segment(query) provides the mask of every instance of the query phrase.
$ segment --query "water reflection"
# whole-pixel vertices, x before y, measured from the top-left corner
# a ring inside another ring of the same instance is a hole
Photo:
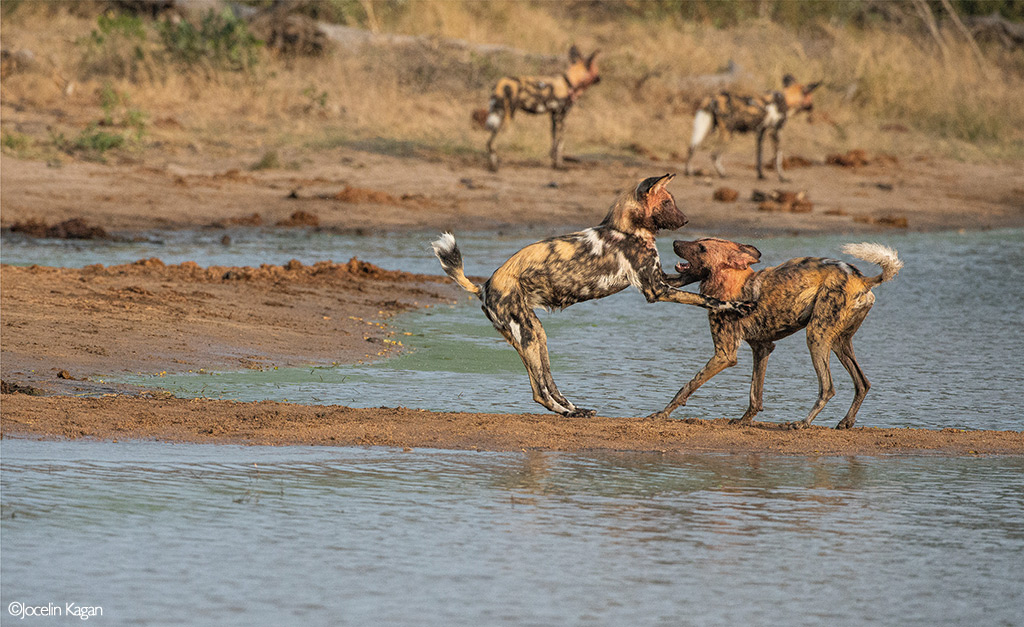
[[[901,623],[1019,623],[1024,602],[1018,571],[1024,551],[1024,459],[804,457],[659,454],[476,453],[374,449],[226,447],[140,443],[35,442],[2,440],[3,602],[71,598],[108,607],[118,623],[269,624],[341,616],[340,624],[570,624],[676,624],[681,615],[700,624],[798,624],[886,622],[897,615]],[[844,603],[821,605],[841,588]]]

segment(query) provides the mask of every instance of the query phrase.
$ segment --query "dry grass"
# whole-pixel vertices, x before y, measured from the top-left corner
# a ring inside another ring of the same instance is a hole
[[[686,150],[694,103],[703,93],[688,86],[687,77],[718,72],[731,58],[743,69],[742,85],[757,90],[778,87],[781,75],[790,72],[805,80],[825,80],[816,107],[830,123],[791,122],[786,138],[790,151],[818,157],[856,147],[878,152],[939,154],[969,160],[1024,160],[1024,53],[990,50],[986,67],[978,67],[965,44],[949,38],[950,61],[944,63],[925,40],[899,33],[842,28],[822,23],[796,32],[767,21],[749,22],[724,30],[681,21],[620,20],[615,23],[568,19],[549,5],[507,1],[484,3],[421,0],[393,20],[388,30],[432,37],[511,45],[531,52],[562,56],[573,42],[586,51],[601,48],[602,83],[588,92],[567,122],[570,154],[626,156],[637,152],[667,159]],[[485,136],[470,126],[470,111],[485,104],[490,85],[504,72],[561,72],[562,62],[548,63],[509,56],[489,57],[427,44],[411,49],[337,50],[323,58],[286,60],[265,55],[255,72],[241,73],[167,69],[158,76],[132,80],[83,69],[82,42],[96,26],[95,16],[53,11],[15,11],[3,16],[4,48],[36,50],[37,67],[3,76],[4,132],[36,147],[46,142],[46,129],[12,110],[63,111],[53,128],[72,136],[100,117],[100,92],[107,83],[148,115],[147,138],[173,148],[198,144],[210,151],[246,151],[254,155],[355,145],[382,151],[478,157]],[[522,115],[503,137],[501,150],[514,158],[545,161],[549,143],[547,121]]]

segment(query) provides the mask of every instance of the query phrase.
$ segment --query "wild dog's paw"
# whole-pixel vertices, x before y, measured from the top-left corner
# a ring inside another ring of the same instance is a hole
[[[588,418],[596,416],[596,410],[590,409],[581,408],[577,407],[572,411],[564,415],[568,417],[577,417]]]

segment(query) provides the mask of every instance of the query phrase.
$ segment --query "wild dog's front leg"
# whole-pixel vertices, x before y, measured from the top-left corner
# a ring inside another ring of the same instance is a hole
[[[705,308],[718,313],[732,313],[740,315],[748,315],[756,306],[756,302],[736,301],[722,301],[716,298],[676,289],[669,284],[669,278],[662,269],[660,261],[656,253],[635,260],[634,267],[639,269],[637,273],[639,281],[639,288],[648,302],[672,302],[693,305]],[[681,273],[678,277],[686,277],[679,280],[687,280],[691,277],[686,273]]]
[[[551,124],[552,144],[551,151],[552,167],[555,169],[563,169],[564,127],[564,122],[567,111],[564,110],[560,111],[552,111],[551,116]]]
[[[774,152],[775,166],[776,172],[780,182],[788,182],[789,180],[784,177],[782,168],[783,164],[779,131],[779,129],[773,129],[770,134],[770,138],[772,141]]]
[[[674,288],[680,288],[701,280],[700,274],[692,271],[684,270],[675,275],[665,275],[665,282],[670,286]]]
[[[729,313],[744,316],[752,312],[756,307],[756,302],[746,301],[722,301],[716,298],[675,289],[670,289],[655,299],[661,302],[672,302],[699,306],[716,313]]]
[[[498,171],[498,158],[494,147],[494,143],[500,129],[500,125],[491,131],[491,134],[487,142],[488,160],[488,166],[491,171]]]
[[[756,162],[758,179],[762,180],[766,178],[763,172],[763,145],[766,129],[762,128],[757,131],[756,142]]]
[[[649,415],[650,419],[662,419],[669,418],[674,410],[685,404],[690,396],[701,386],[717,374],[726,368],[736,365],[739,340],[731,330],[725,333],[715,333],[716,323],[713,319],[712,324],[713,335],[715,335],[715,353],[707,363],[684,387],[680,389],[670,403],[662,411]],[[729,326],[734,326],[735,322],[718,321]]]

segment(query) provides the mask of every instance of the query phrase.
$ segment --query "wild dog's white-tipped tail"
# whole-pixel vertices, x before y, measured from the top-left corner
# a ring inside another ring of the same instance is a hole
[[[699,109],[695,114],[693,126],[693,132],[689,148],[694,149],[702,143],[711,129],[713,124],[713,117],[711,113],[703,109]]]
[[[899,258],[895,249],[881,244],[864,242],[859,244],[851,243],[843,246],[842,251],[847,254],[857,258],[880,266],[883,270],[882,274],[869,280],[875,284],[881,283],[893,279],[904,265]]]
[[[431,243],[432,248],[446,274],[463,289],[479,296],[481,292],[480,287],[471,282],[464,274],[462,257],[453,234],[449,232],[444,232],[439,239]]]

